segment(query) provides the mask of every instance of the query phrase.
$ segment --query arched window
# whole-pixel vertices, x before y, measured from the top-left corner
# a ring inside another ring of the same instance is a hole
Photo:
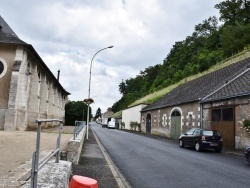
[[[7,65],[5,61],[1,58],[0,59],[0,78],[2,78],[5,74],[7,71]]]

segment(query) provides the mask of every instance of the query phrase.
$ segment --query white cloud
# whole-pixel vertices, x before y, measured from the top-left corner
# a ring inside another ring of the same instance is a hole
[[[60,81],[63,87],[71,93],[70,100],[82,100],[88,97],[88,87],[90,63],[93,56],[97,51],[113,44],[114,48],[104,50],[97,54],[93,61],[91,85],[91,96],[94,97],[95,102],[92,106],[94,114],[99,106],[103,112],[121,97],[118,86],[121,81],[134,77],[142,70],[148,67],[156,64],[160,64],[167,55],[173,44],[177,41],[184,40],[186,36],[191,35],[195,26],[210,16],[218,15],[218,10],[213,8],[215,4],[221,2],[218,0],[191,0],[187,1],[181,0],[149,0],[145,1],[141,0],[83,0],[68,1],[66,0],[56,0],[52,1],[48,0],[39,1],[27,0],[2,0],[0,8],[1,15],[20,38],[26,42],[32,44],[38,53],[56,77],[58,69],[60,69]]]

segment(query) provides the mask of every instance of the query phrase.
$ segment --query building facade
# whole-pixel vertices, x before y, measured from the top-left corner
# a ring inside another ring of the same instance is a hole
[[[58,78],[55,77],[31,45],[24,42],[17,36],[3,19],[0,15],[0,97],[0,130],[5,130],[9,131],[18,130],[26,130],[30,128],[34,128],[37,126],[35,122],[36,119],[59,119],[64,120],[65,114],[64,107],[68,100],[68,96],[70,93],[63,88],[59,82]],[[42,126],[54,126],[54,123],[48,123]]]
[[[246,119],[250,120],[250,87],[249,83],[250,77],[250,63],[249,52],[247,52],[240,58],[242,59],[216,71],[207,74],[191,81],[185,83],[179,86],[168,93],[165,96],[144,108],[141,113],[141,127],[142,131],[148,134],[157,134],[176,139],[188,130],[197,127],[208,129],[216,129],[222,134],[225,148],[232,149],[243,149],[248,145],[250,145],[250,136],[249,131],[242,126],[242,120]]]

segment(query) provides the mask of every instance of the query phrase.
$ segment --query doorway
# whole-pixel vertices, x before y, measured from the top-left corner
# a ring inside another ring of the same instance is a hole
[[[178,110],[174,110],[171,115],[171,124],[170,137],[174,139],[178,139],[180,135],[181,127],[181,114]]]
[[[152,114],[148,113],[146,119],[146,132],[147,134],[151,134],[151,115]]]

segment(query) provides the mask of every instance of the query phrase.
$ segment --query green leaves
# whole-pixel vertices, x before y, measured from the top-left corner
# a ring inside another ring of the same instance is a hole
[[[86,121],[87,119],[87,110],[88,106],[86,104],[81,101],[69,101],[65,106],[65,125],[70,125],[74,126],[75,125],[75,121]],[[90,115],[91,113],[91,106],[90,108]]]

